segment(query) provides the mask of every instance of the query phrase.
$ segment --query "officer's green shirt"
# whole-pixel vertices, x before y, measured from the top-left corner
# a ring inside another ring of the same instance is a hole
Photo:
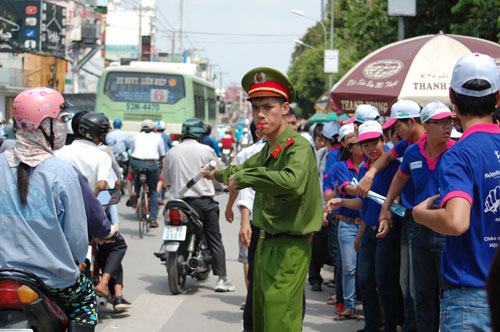
[[[239,166],[231,165],[214,173],[217,180],[227,183],[228,178],[234,174],[236,182],[240,188],[252,187],[256,192],[252,214],[252,221],[254,225],[270,233],[289,233],[298,235],[318,231],[322,223],[322,200],[315,154],[309,142],[288,126],[273,147],[269,143],[258,153]]]

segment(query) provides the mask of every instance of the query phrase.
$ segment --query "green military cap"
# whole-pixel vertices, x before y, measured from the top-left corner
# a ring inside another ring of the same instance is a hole
[[[243,88],[249,95],[249,99],[257,97],[283,97],[290,103],[294,101],[295,93],[293,87],[287,77],[278,70],[268,67],[257,67],[249,71],[243,76],[241,84]]]

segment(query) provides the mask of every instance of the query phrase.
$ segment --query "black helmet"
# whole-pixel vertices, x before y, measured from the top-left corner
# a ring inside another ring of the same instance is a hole
[[[181,139],[192,138],[198,140],[206,131],[206,129],[202,120],[198,118],[192,118],[187,120],[182,124]]]
[[[86,114],[91,113],[88,111],[81,111],[77,113],[76,113],[71,120],[71,134],[79,138],[84,138],[79,134],[78,130],[81,118]]]
[[[80,120],[78,128],[78,131],[81,136],[86,138],[90,140],[99,139],[100,141],[104,141],[104,136],[108,133],[111,128],[108,118],[102,113],[91,112],[84,115]]]

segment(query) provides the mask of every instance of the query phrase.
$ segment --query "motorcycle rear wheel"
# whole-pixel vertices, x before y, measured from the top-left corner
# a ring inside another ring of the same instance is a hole
[[[168,277],[168,283],[170,291],[173,295],[177,295],[183,292],[186,280],[186,273],[183,266],[184,260],[184,256],[176,252],[169,252],[167,258],[167,262],[166,266]]]

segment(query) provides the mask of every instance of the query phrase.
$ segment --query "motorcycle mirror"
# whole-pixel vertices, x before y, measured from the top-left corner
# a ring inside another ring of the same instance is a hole
[[[98,199],[102,206],[114,205],[118,203],[120,201],[121,197],[121,193],[119,189],[107,189],[102,191],[97,195],[97,199]]]

